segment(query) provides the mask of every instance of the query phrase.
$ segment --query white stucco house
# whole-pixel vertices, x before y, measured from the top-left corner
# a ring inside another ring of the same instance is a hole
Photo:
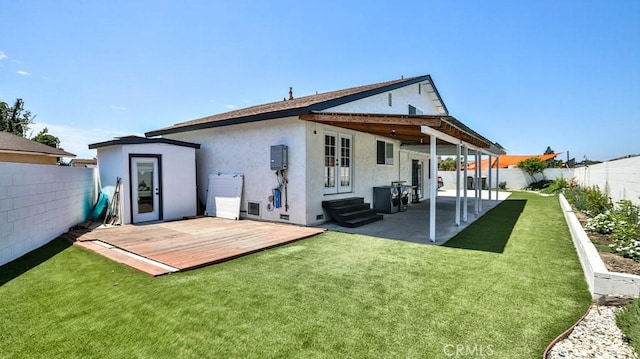
[[[389,185],[395,181],[405,181],[422,200],[435,195],[436,160],[430,161],[438,154],[454,154],[462,148],[490,155],[504,152],[499,146],[478,134],[450,115],[430,76],[424,75],[296,98],[291,95],[289,99],[241,109],[180,123],[145,133],[147,138],[162,138],[200,144],[200,149],[196,152],[198,200],[202,203],[206,203],[208,175],[216,173],[236,173],[244,176],[241,205],[241,217],[306,225],[316,225],[330,219],[322,204],[328,200],[358,197],[371,204],[375,187]],[[281,156],[282,145],[286,146],[286,169],[272,168],[272,146],[276,146],[276,155]]]

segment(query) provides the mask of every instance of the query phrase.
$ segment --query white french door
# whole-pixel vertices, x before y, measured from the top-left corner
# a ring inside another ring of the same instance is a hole
[[[132,191],[131,195],[133,223],[152,221],[159,220],[160,208],[160,189],[158,165],[158,158],[152,157],[131,157],[131,173]]]
[[[324,155],[324,194],[351,192],[352,190],[353,148],[353,139],[351,135],[344,134],[333,132],[325,132]]]

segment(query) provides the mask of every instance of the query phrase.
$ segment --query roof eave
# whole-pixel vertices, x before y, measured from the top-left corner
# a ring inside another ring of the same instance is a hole
[[[211,128],[227,126],[260,121],[295,116],[299,116],[308,112],[307,107],[303,107],[299,108],[291,109],[269,112],[256,114],[254,115],[244,116],[217,121],[199,123],[195,124],[176,127],[170,127],[158,130],[146,132],[144,137],[154,137],[169,134],[187,132]]]
[[[188,142],[169,139],[163,138],[141,138],[133,138],[119,139],[101,142],[99,143],[89,144],[89,149],[96,149],[104,147],[120,145],[132,145],[154,143],[161,143],[180,146],[184,147],[188,147],[198,149],[201,147],[200,144]]]

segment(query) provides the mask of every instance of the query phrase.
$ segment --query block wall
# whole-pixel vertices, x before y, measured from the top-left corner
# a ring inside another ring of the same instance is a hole
[[[75,225],[87,220],[96,199],[96,188],[97,172],[95,168],[80,168],[61,166],[10,163],[0,162],[0,265],[7,263],[49,242]]]

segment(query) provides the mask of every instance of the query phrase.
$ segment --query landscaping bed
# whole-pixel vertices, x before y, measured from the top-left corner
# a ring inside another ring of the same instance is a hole
[[[610,245],[616,243],[610,234],[603,234],[586,230],[587,235],[598,251],[599,254],[605,265],[609,271],[629,274],[640,275],[640,262],[631,258],[627,258],[621,255],[612,252]],[[575,214],[583,228],[586,228],[589,217],[580,211],[574,211]]]
[[[612,272],[640,275],[640,206],[627,199],[613,203],[606,188],[602,190],[597,186],[586,187],[578,185],[575,180],[566,180],[562,177],[552,181],[540,181],[530,185],[530,189],[537,190],[542,194],[550,194],[563,193],[586,234],[597,250],[607,269]]]

